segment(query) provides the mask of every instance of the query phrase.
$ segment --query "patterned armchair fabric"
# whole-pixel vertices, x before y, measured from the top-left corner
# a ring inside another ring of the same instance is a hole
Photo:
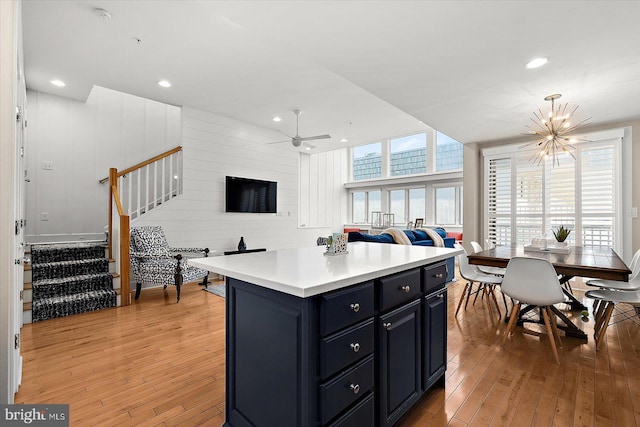
[[[208,271],[188,265],[183,259],[182,253],[196,253],[200,256],[207,256],[209,248],[173,248],[169,246],[161,226],[131,227],[130,247],[131,274],[136,283],[136,292],[135,299],[139,299],[142,283],[156,285],[175,285],[177,289],[177,301],[180,301],[180,288],[183,282],[189,282],[204,278],[202,283],[206,286],[208,277]]]

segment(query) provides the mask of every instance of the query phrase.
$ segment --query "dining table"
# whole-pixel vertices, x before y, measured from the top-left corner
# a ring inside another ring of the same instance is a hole
[[[570,305],[572,310],[587,310],[586,306],[575,297],[569,284],[570,280],[576,277],[603,279],[621,281],[628,281],[631,272],[625,263],[611,247],[581,246],[570,246],[566,248],[527,248],[523,245],[514,243],[507,245],[498,245],[490,249],[468,255],[468,263],[476,265],[489,266],[506,268],[512,257],[525,257],[542,258],[550,261],[558,274],[562,290],[566,297],[566,303]],[[564,325],[557,325],[560,329],[565,330],[565,335],[587,340],[587,335],[561,311],[557,307],[551,306],[552,311],[563,321]],[[529,320],[540,324],[540,319],[533,320],[522,317],[527,313],[537,308],[530,305],[521,310],[519,324]]]

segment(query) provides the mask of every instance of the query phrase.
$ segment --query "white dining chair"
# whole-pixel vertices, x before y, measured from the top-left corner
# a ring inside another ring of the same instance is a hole
[[[597,279],[593,279],[586,282],[586,285],[603,289],[617,290],[626,291],[639,289],[640,285],[638,281],[640,278],[639,274],[640,272],[640,248],[634,255],[630,264],[629,269],[632,271],[628,282],[611,280]]]
[[[629,319],[633,319],[636,323],[640,324],[640,290],[632,291],[626,291],[603,289],[591,290],[586,292],[585,296],[600,302],[600,308],[595,315],[594,338],[596,345],[596,350],[599,349],[608,326]],[[621,318],[617,318],[616,322],[609,323],[615,306],[622,303],[632,305],[632,310],[629,310],[620,312]]]
[[[635,291],[640,290],[640,249],[635,252],[629,267],[631,274],[627,282],[622,281],[599,279],[592,279],[585,282],[589,286],[605,290],[622,291]],[[596,298],[594,301],[593,307],[594,317],[598,312],[600,310],[604,310],[604,307],[600,305],[601,300]]]
[[[458,255],[458,261],[460,276],[467,281],[465,288],[462,293],[456,309],[455,315],[457,316],[463,302],[466,298],[465,307],[466,310],[470,296],[473,294],[477,295],[480,294],[487,297],[487,304],[492,317],[492,311],[491,300],[492,298],[500,316],[500,311],[494,291],[496,285],[500,285],[502,278],[497,276],[480,272],[475,265],[470,265],[468,262],[467,253],[463,246],[456,244],[456,247],[465,251]],[[474,283],[478,283],[476,290],[473,290]]]
[[[488,274],[493,274],[499,276],[504,276],[505,271],[506,269],[501,267],[485,266],[480,266],[479,264],[478,269],[482,272]],[[470,244],[475,254],[476,253],[481,252],[485,249],[476,241],[471,241]]]
[[[556,345],[556,339],[560,348],[562,345],[554,314],[550,307],[554,304],[564,302],[565,298],[555,269],[551,263],[546,259],[526,257],[514,257],[508,263],[501,287],[502,292],[516,301],[511,312],[509,322],[502,341],[502,348],[514,329],[517,322],[522,304],[538,306],[546,328],[548,337],[556,361],[559,365],[559,357]],[[523,328],[524,333],[540,336],[540,333]]]

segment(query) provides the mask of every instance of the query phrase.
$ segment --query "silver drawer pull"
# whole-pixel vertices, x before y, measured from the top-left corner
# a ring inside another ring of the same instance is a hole
[[[392,325],[392,323],[388,322],[390,323],[383,323],[383,327],[387,330],[390,330]]]
[[[351,343],[350,346],[352,350],[356,353],[359,352],[360,348],[360,347],[359,343]]]
[[[409,293],[410,291],[410,286],[408,285],[404,285],[406,286],[401,286],[401,288],[400,289],[406,293]]]
[[[349,388],[354,391],[353,392],[354,394],[358,394],[360,389],[359,385],[357,384],[350,384]]]
[[[434,277],[440,279],[444,277],[445,276],[441,273],[437,274],[435,274]]]
[[[357,313],[360,309],[360,307],[359,303],[354,303],[350,305],[350,309]]]

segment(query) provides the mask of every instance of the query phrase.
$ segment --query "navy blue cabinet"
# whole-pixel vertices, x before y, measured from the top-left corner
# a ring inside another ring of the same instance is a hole
[[[261,426],[294,427],[315,426],[390,426],[397,422],[428,388],[435,384],[443,384],[446,365],[446,267],[443,261],[311,297],[301,298],[228,277],[226,287],[226,427]]]
[[[420,398],[422,389],[421,378],[422,353],[421,344],[420,300],[418,299],[386,314],[381,316],[378,322],[379,326],[379,380],[377,390],[379,398],[379,419],[382,426],[392,425]]]
[[[444,387],[444,373],[446,369],[447,339],[447,292],[445,288],[439,292],[426,296],[423,305],[423,330],[424,336],[423,341],[423,391],[427,390],[435,384]]]

